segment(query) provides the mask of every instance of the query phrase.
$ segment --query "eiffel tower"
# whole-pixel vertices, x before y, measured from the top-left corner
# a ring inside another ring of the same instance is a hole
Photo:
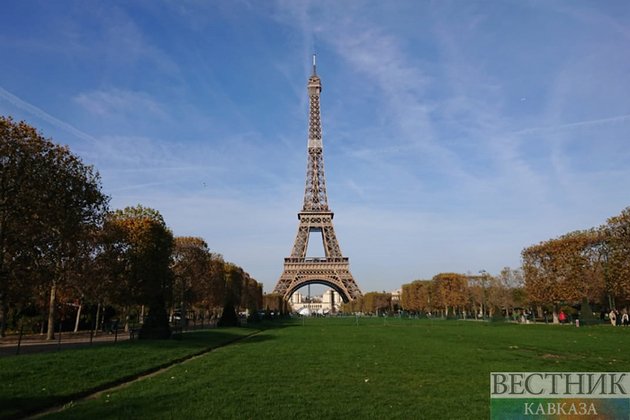
[[[336,237],[332,220],[334,215],[328,205],[324,172],[323,150],[320,105],[321,82],[316,72],[315,56],[313,56],[313,71],[308,81],[309,113],[308,158],[303,210],[298,213],[299,225],[297,234],[290,257],[285,258],[283,272],[274,289],[274,293],[282,294],[287,301],[296,290],[306,285],[315,283],[326,285],[339,293],[345,303],[363,296],[349,269],[349,258],[343,256]],[[325,256],[321,258],[310,258],[306,256],[310,233],[321,234]]]

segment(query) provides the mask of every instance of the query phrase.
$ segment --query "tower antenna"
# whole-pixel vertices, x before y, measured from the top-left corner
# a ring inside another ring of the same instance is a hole
[[[312,57],[313,74],[314,75],[316,75],[316,54],[313,54]]]

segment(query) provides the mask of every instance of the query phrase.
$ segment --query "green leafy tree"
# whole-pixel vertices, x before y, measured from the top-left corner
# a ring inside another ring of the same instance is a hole
[[[148,315],[144,321],[140,333],[140,338],[168,338],[171,334],[166,309],[166,304],[171,298],[173,275],[171,269],[171,257],[175,239],[158,211],[138,205],[115,211],[107,218],[106,229],[112,234],[111,239],[114,245],[109,247],[116,250],[115,258],[119,259],[124,269],[122,276],[124,283],[117,285],[119,289],[118,300],[125,304],[133,303],[147,306],[149,310]]]

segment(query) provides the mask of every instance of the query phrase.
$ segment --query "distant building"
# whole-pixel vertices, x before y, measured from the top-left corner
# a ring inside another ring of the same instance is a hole
[[[400,304],[400,302],[402,291],[402,287],[389,292],[391,293],[391,298],[392,306],[395,304]]]
[[[338,312],[343,301],[340,294],[331,289],[329,289],[321,295],[314,296],[309,299],[301,293],[296,292],[291,296],[290,301],[293,311],[304,314],[325,314],[336,313]]]

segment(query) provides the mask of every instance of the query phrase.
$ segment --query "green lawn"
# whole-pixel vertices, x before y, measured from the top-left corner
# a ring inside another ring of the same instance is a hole
[[[186,333],[182,340],[154,341],[128,341],[105,345],[97,345],[89,348],[73,349],[56,352],[4,357],[0,358],[0,418],[8,418],[64,402],[92,391],[133,377],[147,371],[156,369],[172,362],[237,339],[256,330],[234,328]]]
[[[489,372],[494,371],[628,371],[630,367],[630,329],[601,326],[577,328],[570,326],[494,324],[459,321],[427,321],[373,318],[361,318],[357,327],[354,317],[331,319],[310,319],[267,330],[119,390],[103,394],[99,398],[76,404],[50,417],[67,418],[294,418],[298,419],[319,418],[445,418],[489,418]]]

